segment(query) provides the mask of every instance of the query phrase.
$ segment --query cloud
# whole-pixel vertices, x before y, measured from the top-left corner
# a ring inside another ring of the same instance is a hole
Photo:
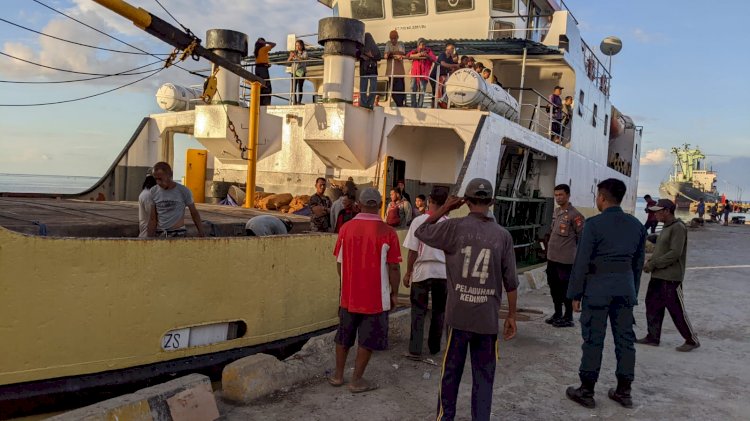
[[[288,0],[241,2],[230,0],[206,0],[196,9],[194,0],[170,0],[163,3],[174,16],[203,40],[207,29],[217,28],[238,30],[247,34],[251,51],[255,38],[262,36],[283,46],[288,32],[303,34],[316,32],[318,19],[330,15],[330,10],[314,2],[302,4],[299,0]],[[40,35],[33,37],[31,42],[6,42],[1,49],[8,54],[56,68],[92,73],[111,74],[135,68],[158,60],[150,56],[106,52],[67,43]],[[172,47],[139,29],[126,19],[89,0],[75,0],[71,7],[63,10],[66,14],[151,53],[169,53]],[[54,14],[46,24],[31,21],[29,14],[20,13],[17,22],[60,38],[111,49],[130,51],[136,50],[60,15]],[[0,73],[18,80],[55,81],[87,78],[91,76],[60,72],[9,59],[3,58],[0,62]],[[126,89],[153,92],[161,83],[170,82],[187,85],[203,83],[200,79],[176,68],[170,68],[147,80]],[[98,86],[100,90],[125,84],[146,75],[111,77],[76,83],[80,86]],[[143,8],[173,25],[179,26],[151,0],[133,0],[132,5]],[[205,59],[197,63],[189,59],[181,67],[205,70],[211,66]],[[156,65],[143,70],[160,68]]]
[[[633,38],[638,42],[644,44],[648,44],[661,43],[666,41],[665,35],[655,32],[648,32],[642,28],[636,27],[638,28],[633,29],[632,34]]]
[[[657,149],[649,150],[641,157],[640,164],[643,165],[658,165],[663,163],[667,161],[669,154],[667,150],[663,148],[659,148]]]

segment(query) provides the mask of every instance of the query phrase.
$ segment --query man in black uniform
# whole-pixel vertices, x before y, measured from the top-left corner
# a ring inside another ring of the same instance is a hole
[[[594,388],[599,376],[608,317],[611,324],[615,343],[617,387],[609,390],[608,396],[625,407],[632,407],[631,384],[634,378],[635,355],[633,323],[633,307],[636,303],[644,260],[645,229],[635,217],[624,213],[620,205],[626,191],[626,186],[621,180],[611,178],[598,183],[597,207],[602,213],[587,220],[580,240],[570,279],[567,297],[573,300],[574,311],[582,311],[580,319],[583,340],[581,364],[579,370],[581,386],[577,388],[569,387],[565,393],[570,399],[588,408],[595,407]]]

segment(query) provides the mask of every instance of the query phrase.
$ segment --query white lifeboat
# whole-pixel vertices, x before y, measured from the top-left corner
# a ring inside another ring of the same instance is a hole
[[[162,110],[175,112],[193,110],[197,101],[202,94],[202,91],[196,88],[191,88],[169,83],[165,83],[156,91],[156,99],[159,106]]]
[[[446,94],[452,106],[471,108],[477,107],[483,110],[492,112],[513,121],[518,121],[519,109],[518,103],[511,95],[496,84],[487,83],[478,73],[471,69],[459,69],[452,74],[447,81],[445,87]]]

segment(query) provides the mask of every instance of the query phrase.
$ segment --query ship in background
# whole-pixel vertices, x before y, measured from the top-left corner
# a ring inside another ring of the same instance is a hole
[[[692,202],[697,202],[701,199],[707,202],[718,202],[719,196],[716,185],[717,173],[706,166],[705,156],[698,147],[692,149],[689,144],[685,144],[680,148],[671,148],[675,159],[673,168],[668,179],[660,184],[660,194],[662,198],[668,198],[673,200],[679,208],[688,208]]]

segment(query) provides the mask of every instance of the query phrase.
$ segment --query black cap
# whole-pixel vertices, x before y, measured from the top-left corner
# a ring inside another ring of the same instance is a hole
[[[473,178],[468,184],[465,191],[464,196],[468,198],[485,199],[492,198],[493,192],[492,184],[488,180],[480,178]]]

